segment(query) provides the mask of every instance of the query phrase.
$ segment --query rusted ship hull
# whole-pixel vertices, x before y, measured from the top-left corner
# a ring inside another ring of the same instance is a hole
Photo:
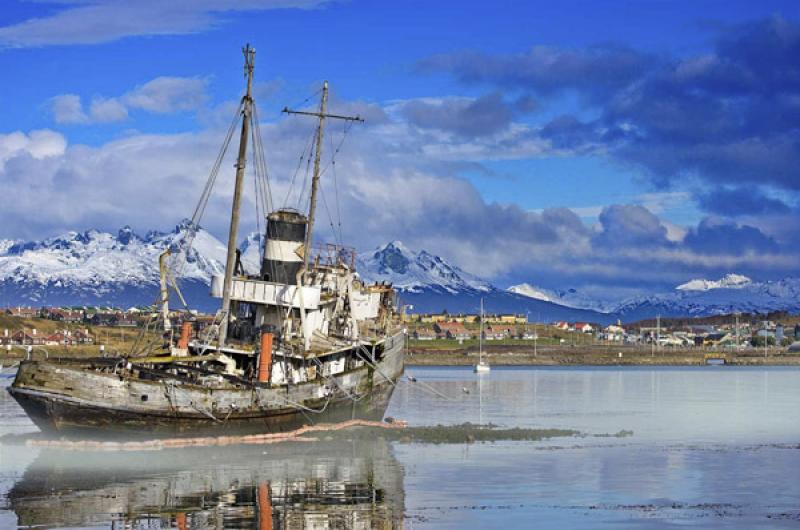
[[[236,385],[217,387],[184,384],[169,380],[148,380],[95,370],[79,365],[54,361],[26,361],[21,364],[15,382],[8,390],[42,431],[120,433],[145,435],[154,433],[171,434],[207,432],[214,433],[283,431],[314,423],[340,421],[354,418],[375,420],[383,417],[396,383],[402,374],[404,366],[404,341],[402,333],[387,338],[381,358],[348,371],[319,380],[279,387]]]

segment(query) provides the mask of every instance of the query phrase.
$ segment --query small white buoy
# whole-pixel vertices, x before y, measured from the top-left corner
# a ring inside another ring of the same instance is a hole
[[[470,392],[466,387],[462,387],[462,390],[465,394],[469,394]]]

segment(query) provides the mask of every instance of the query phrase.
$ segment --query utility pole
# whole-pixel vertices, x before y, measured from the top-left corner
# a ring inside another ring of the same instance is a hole
[[[246,163],[247,143],[249,134],[252,109],[252,84],[254,67],[255,49],[248,44],[243,49],[245,60],[244,68],[247,79],[246,93],[242,100],[242,125],[236,169],[236,173],[230,225],[227,250],[227,255],[223,289],[222,318],[219,331],[219,347],[225,346],[230,315],[232,278],[235,266],[241,197]]]
[[[316,138],[314,169],[311,186],[310,201],[305,243],[303,247],[304,275],[308,268],[309,258],[311,252],[311,247],[315,218],[315,214],[320,175],[321,153],[325,119],[328,118],[356,122],[363,122],[364,120],[358,116],[346,116],[330,114],[327,113],[328,92],[328,81],[324,81],[322,90],[322,94],[319,112],[315,112],[297,111],[284,108],[282,112],[291,115],[300,115],[313,116],[318,118],[318,122]]]

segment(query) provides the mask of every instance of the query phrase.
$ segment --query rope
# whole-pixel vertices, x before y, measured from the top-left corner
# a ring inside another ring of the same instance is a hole
[[[223,422],[217,418],[209,411],[204,410],[198,407],[192,402],[188,403],[192,408],[201,413],[207,416],[215,422],[219,423]]]
[[[285,397],[281,397],[286,403],[290,405],[298,408],[305,411],[317,414],[321,414],[326,410],[332,399],[332,395],[329,395],[325,404],[321,409],[313,409],[299,403],[294,402]]]
[[[297,205],[297,210],[308,210],[308,207],[303,208],[305,201],[303,199],[309,186],[307,185],[311,169],[313,145],[316,139],[318,131],[315,128],[312,138],[312,146],[306,161],[306,168],[303,181],[298,198]],[[309,191],[307,200],[310,206],[310,188]]]
[[[332,152],[331,157],[326,166],[320,171],[320,179],[330,167],[333,170],[334,178],[335,202],[338,225],[338,233],[333,221],[332,213],[328,205],[323,186],[320,186],[320,192],[332,232],[332,234],[338,245],[343,245],[341,214],[338,189],[338,180],[335,168],[335,160],[336,156],[340,151],[347,136],[352,126],[352,122],[346,121],[343,127],[342,137],[334,150],[333,137],[329,137]]]
[[[442,393],[431,386],[418,380],[414,385],[419,385],[433,393],[449,401],[458,401],[457,399]]]
[[[254,102],[253,107],[253,113],[255,121],[252,128],[257,132],[255,145],[259,146],[256,152],[258,162],[257,167],[261,169],[262,189],[262,204],[266,207],[267,211],[272,211],[273,207],[272,193],[267,162],[265,152],[263,148],[263,142],[257,108]]]
[[[296,179],[302,165],[303,160],[306,158],[306,152],[308,152],[308,159],[310,162],[313,142],[316,136],[316,129],[313,129],[308,141],[301,153],[298,163],[287,190],[286,196],[283,202],[284,207],[289,206],[289,199],[292,193]]]
[[[335,161],[333,158],[331,162],[333,173],[333,179],[335,195],[335,201],[337,213],[337,217],[339,236],[340,244],[343,244],[344,240],[342,230],[342,220],[340,206],[338,184],[338,179],[335,165]],[[345,132],[349,122],[344,122],[343,129]],[[331,136],[330,138],[331,148],[333,148],[333,140]],[[346,135],[346,132],[342,133]],[[333,151],[334,153],[337,151]]]
[[[173,256],[171,269],[175,268],[174,264],[180,254],[184,254],[185,258],[181,263],[180,269],[176,276],[179,277],[183,275],[192,247],[194,238],[209,201],[214,186],[223,160],[231,141],[236,128],[243,113],[244,107],[244,99],[242,99],[236,111],[229,127],[223,144],[213,165],[208,179],[202,193],[193,213],[192,218],[189,224],[185,229],[184,234],[179,243],[178,250]]]
[[[349,132],[352,127],[352,122],[346,122],[344,128],[343,134],[341,139],[337,147],[333,153],[331,159],[326,166],[322,169],[320,173],[320,177],[325,174],[326,171],[335,164],[335,156],[339,153],[346,138]]]
[[[332,234],[337,244],[341,246],[342,244],[341,240],[337,235],[336,229],[334,225],[333,219],[328,205],[324,191],[324,187],[320,186],[319,188],[326,214],[327,215],[332,232]]]
[[[369,360],[369,352],[361,343],[358,349],[355,350],[356,354],[369,366],[379,373],[387,381],[395,388],[397,387],[393,380],[383,373],[377,365]],[[368,357],[366,358],[363,357],[360,352],[361,348],[365,351]]]
[[[325,376],[324,371],[324,367],[322,363],[315,357],[310,358],[315,362],[321,371],[321,375],[340,389],[344,393],[354,402],[357,402],[363,399],[367,394],[365,394],[360,397],[358,397],[340,385],[332,375]]]
[[[267,163],[261,135],[260,122],[257,108],[254,102],[251,120],[251,135],[253,144],[254,158],[254,176],[257,231],[260,238],[263,233],[261,229],[261,219],[263,214],[264,218],[273,209],[271,188]],[[263,245],[259,245],[259,253],[260,261],[263,262],[265,249]]]

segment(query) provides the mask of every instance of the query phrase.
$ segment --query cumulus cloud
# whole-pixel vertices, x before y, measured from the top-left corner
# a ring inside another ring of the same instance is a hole
[[[402,112],[408,121],[421,128],[436,129],[452,132],[459,135],[469,137],[492,135],[509,127],[514,116],[514,112],[511,104],[505,102],[499,93],[493,93],[476,99],[464,98],[453,98],[434,100],[412,100],[403,105]]]
[[[779,245],[772,237],[768,236],[755,227],[727,222],[721,222],[711,218],[706,218],[697,227],[690,230],[685,239],[686,247],[700,254],[718,254],[739,256],[748,254],[761,253],[773,254],[779,252]]]
[[[738,188],[720,188],[701,193],[697,198],[700,205],[707,211],[724,216],[735,217],[764,214],[768,215],[783,214],[790,211],[789,206],[781,200],[766,196],[763,192],[757,189],[740,187]]]
[[[51,45],[94,44],[114,41],[126,37],[139,36],[189,34],[212,29],[224,23],[221,17],[227,13],[289,8],[312,8],[321,4],[324,0],[138,0],[60,0],[62,8],[49,15],[30,19],[0,27],[0,47],[35,47]]]
[[[158,77],[136,88],[122,97],[123,101],[130,107],[157,113],[165,113],[195,109],[202,105],[207,99],[205,91],[206,80],[195,78],[169,77]]]
[[[591,110],[589,120],[570,115],[556,117],[538,130],[538,136],[557,148],[596,153],[642,169],[654,185],[664,189],[686,183],[700,184],[711,191],[699,204],[718,214],[725,206],[711,196],[720,187],[748,184],[761,196],[765,185],[797,195],[800,189],[797,171],[800,163],[800,87],[800,23],[776,16],[725,28],[716,35],[711,51],[685,57],[653,56],[622,46],[606,45],[576,49],[538,46],[522,54],[494,55],[466,52],[434,56],[420,65],[427,72],[446,72],[463,82],[512,92],[546,96],[556,94],[577,93]]]
[[[123,121],[129,118],[129,110],[142,110],[148,112],[161,114],[200,109],[208,100],[206,92],[206,79],[191,77],[174,77],[162,76],[147,82],[117,97],[106,98],[102,97],[94,97],[86,111],[80,96],[73,94],[63,94],[49,99],[49,106],[56,123],[73,124],[81,124],[115,122]]]
[[[565,87],[578,88],[594,93],[608,93],[624,87],[647,71],[651,57],[621,45],[605,44],[579,49],[536,45],[525,53],[503,56],[495,56],[473,52],[464,52],[438,55],[420,62],[418,66],[421,71],[448,71],[464,82],[479,83],[529,90],[548,95],[560,91]]]
[[[655,215],[643,206],[633,205],[612,205],[603,209],[599,216],[600,230],[596,237],[596,243],[603,245],[610,245],[615,247],[628,246],[646,247],[651,246],[662,246],[668,244],[667,229]]]
[[[762,278],[800,274],[800,232],[780,228],[797,224],[796,199],[800,87],[795,81],[796,24],[777,18],[737,27],[719,36],[711,52],[682,58],[652,57],[617,45],[576,49],[539,48],[513,56],[459,54],[435,57],[423,65],[426,70],[448,71],[462,81],[488,86],[487,95],[475,98],[433,98],[377,104],[331,98],[331,111],[367,117],[367,124],[354,126],[334,167],[326,161],[318,226],[319,238],[335,239],[340,212],[345,241],[365,250],[395,238],[444,256],[468,270],[493,278],[532,279],[553,286],[588,285],[605,290],[674,285],[694,276],[714,276],[733,271]],[[59,230],[94,227],[112,229],[127,223],[141,230],[169,226],[191,212],[224,134],[224,120],[209,119],[205,131],[172,135],[132,135],[95,147],[67,144],[62,136],[49,130],[0,136],[0,184],[16,199],[0,212],[5,237],[48,236]],[[591,207],[597,224],[588,224],[568,207],[529,212],[516,205],[486,202],[472,184],[456,175],[465,168],[477,171],[485,161],[565,154],[589,152],[643,168],[651,182],[666,189],[610,205]],[[68,93],[52,101],[54,116],[70,123],[119,120],[134,112],[169,112],[204,108],[204,80],[161,77],[128,92],[85,103]],[[273,203],[304,208],[308,198],[296,189],[307,177],[300,153],[308,143],[314,125],[307,118],[293,117],[261,125],[272,178]],[[535,125],[518,118],[524,113],[542,110],[549,97],[575,90],[592,112],[554,115]],[[693,226],[678,227],[658,217],[665,207],[692,200],[683,183],[701,191],[696,200],[703,210],[726,218],[709,217]],[[219,236],[225,236],[232,171],[227,159],[204,224]],[[771,224],[741,217],[763,216],[771,211],[781,219]],[[332,124],[327,137],[335,146],[342,131]],[[247,194],[245,219],[254,219],[252,200]]]
[[[57,123],[86,123],[89,119],[87,115],[84,111],[80,96],[73,94],[65,94],[53,97],[50,101],[51,110],[54,118]]]
[[[683,233],[666,223],[644,205],[610,205],[600,210],[597,226],[586,224],[569,208],[557,208],[529,213],[516,205],[486,202],[470,182],[453,175],[451,168],[434,163],[451,140],[434,135],[409,135],[409,125],[367,103],[350,102],[348,112],[383,118],[353,127],[334,167],[329,164],[331,150],[326,150],[317,233],[322,240],[336,240],[339,232],[339,213],[345,242],[365,251],[395,238],[442,255],[470,271],[496,279],[508,278],[533,279],[555,286],[588,285],[605,289],[661,286],[683,282],[689,277],[733,271],[781,276],[798,271],[796,253],[791,242],[776,240],[756,227],[707,220]],[[62,136],[49,130],[0,136],[0,185],[16,199],[0,210],[3,237],[44,237],[69,229],[97,228],[114,230],[126,223],[141,231],[170,226],[191,213],[225,132],[223,128],[214,127],[195,133],[127,136],[98,146],[68,145]],[[309,139],[314,123],[302,118],[287,118],[261,125],[269,161],[274,206],[306,207],[308,195],[296,193],[306,178],[302,164],[297,175],[298,156]],[[233,176],[232,153],[228,153],[203,224],[220,237],[225,237]],[[245,197],[242,232],[255,228],[255,212],[250,192]],[[335,146],[342,132],[331,126],[329,138]]]
[[[124,104],[115,98],[106,99],[102,98],[96,98],[92,100],[89,113],[93,121],[102,122],[113,122],[126,120],[128,116],[128,111]]]
[[[19,131],[4,135],[0,133],[0,167],[4,166],[7,161],[19,156],[29,157],[37,160],[64,155],[67,144],[66,139],[58,132],[46,130],[34,130],[27,134]]]

